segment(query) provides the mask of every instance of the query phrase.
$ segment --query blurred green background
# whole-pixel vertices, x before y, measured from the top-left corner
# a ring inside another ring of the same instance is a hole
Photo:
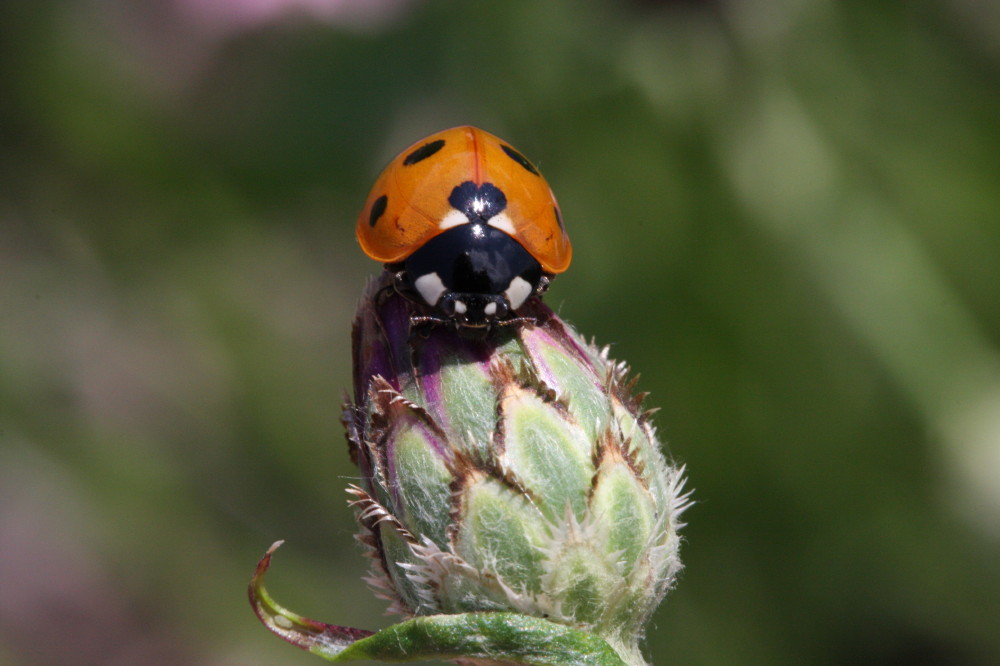
[[[687,464],[697,503],[686,515],[685,573],[649,627],[648,653],[657,664],[1000,664],[1000,5],[962,0],[898,2],[801,0],[716,2],[293,0],[37,0],[0,6],[0,664],[308,664],[320,661],[277,640],[256,623],[244,596],[257,557],[276,539],[286,538],[268,581],[273,595],[296,611],[330,622],[377,629],[391,621],[359,579],[365,570],[343,488],[354,478],[338,420],[342,392],[349,387],[349,326],[355,299],[378,266],[361,255],[353,237],[353,221],[380,166],[397,151],[434,130],[469,122],[502,136],[541,166],[559,198],[575,248],[574,264],[546,298],[562,315],[638,371],[672,455]]]

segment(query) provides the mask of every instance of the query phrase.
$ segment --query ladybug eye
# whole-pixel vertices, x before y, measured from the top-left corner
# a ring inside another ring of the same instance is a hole
[[[444,146],[445,142],[442,138],[425,144],[416,149],[407,155],[403,161],[403,166],[409,166],[417,163],[431,156],[440,150]]]
[[[520,153],[511,147],[505,144],[501,144],[502,149],[510,158],[516,162],[531,174],[538,176],[540,175],[536,168]]]

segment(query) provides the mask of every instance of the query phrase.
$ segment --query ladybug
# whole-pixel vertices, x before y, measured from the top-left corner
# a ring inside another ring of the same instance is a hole
[[[378,177],[357,220],[356,235],[363,251],[393,273],[396,291],[430,311],[431,315],[411,318],[414,323],[450,324],[467,336],[485,335],[496,327],[532,321],[516,313],[531,297],[543,294],[552,278],[569,267],[572,252],[559,207],[549,186],[536,167],[508,143],[491,134],[471,126],[459,126],[430,135],[401,152]]]

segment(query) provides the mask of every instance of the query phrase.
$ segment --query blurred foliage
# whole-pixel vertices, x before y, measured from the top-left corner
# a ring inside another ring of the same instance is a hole
[[[383,607],[358,580],[364,571],[343,489],[353,475],[338,421],[342,391],[349,386],[349,327],[354,301],[377,266],[362,256],[353,239],[353,219],[382,163],[409,142],[443,127],[470,122],[503,136],[540,165],[559,197],[575,247],[574,267],[556,281],[547,301],[640,373],[673,456],[687,463],[698,503],[687,515],[684,576],[655,618],[647,643],[655,663],[1000,663],[1000,87],[1000,12],[991,3],[799,0],[728,2],[398,2],[365,21],[293,13],[251,26],[197,23],[173,0],[38,0],[0,4],[0,656],[3,663],[319,663],[272,638],[253,618],[243,592],[256,560],[274,539],[287,538],[269,581],[276,597],[314,618],[369,628],[384,626]]]

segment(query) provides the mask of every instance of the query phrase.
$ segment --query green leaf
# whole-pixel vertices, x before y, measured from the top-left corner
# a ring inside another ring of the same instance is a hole
[[[594,635],[539,618],[508,612],[481,612],[417,617],[397,624],[375,633],[366,630],[321,623],[296,614],[273,601],[263,585],[272,554],[281,545],[281,541],[274,543],[258,564],[249,588],[250,601],[258,617],[267,628],[283,639],[330,661],[341,662],[363,659],[399,662],[433,659],[477,658],[508,661],[543,666],[581,665],[602,666],[627,666],[625,662],[606,641]]]
[[[597,636],[539,618],[508,612],[479,612],[451,615],[423,616],[399,623],[355,643],[330,660],[371,659],[396,662],[431,659],[476,658],[511,661],[537,665],[562,665],[625,666],[624,662],[607,642]]]

